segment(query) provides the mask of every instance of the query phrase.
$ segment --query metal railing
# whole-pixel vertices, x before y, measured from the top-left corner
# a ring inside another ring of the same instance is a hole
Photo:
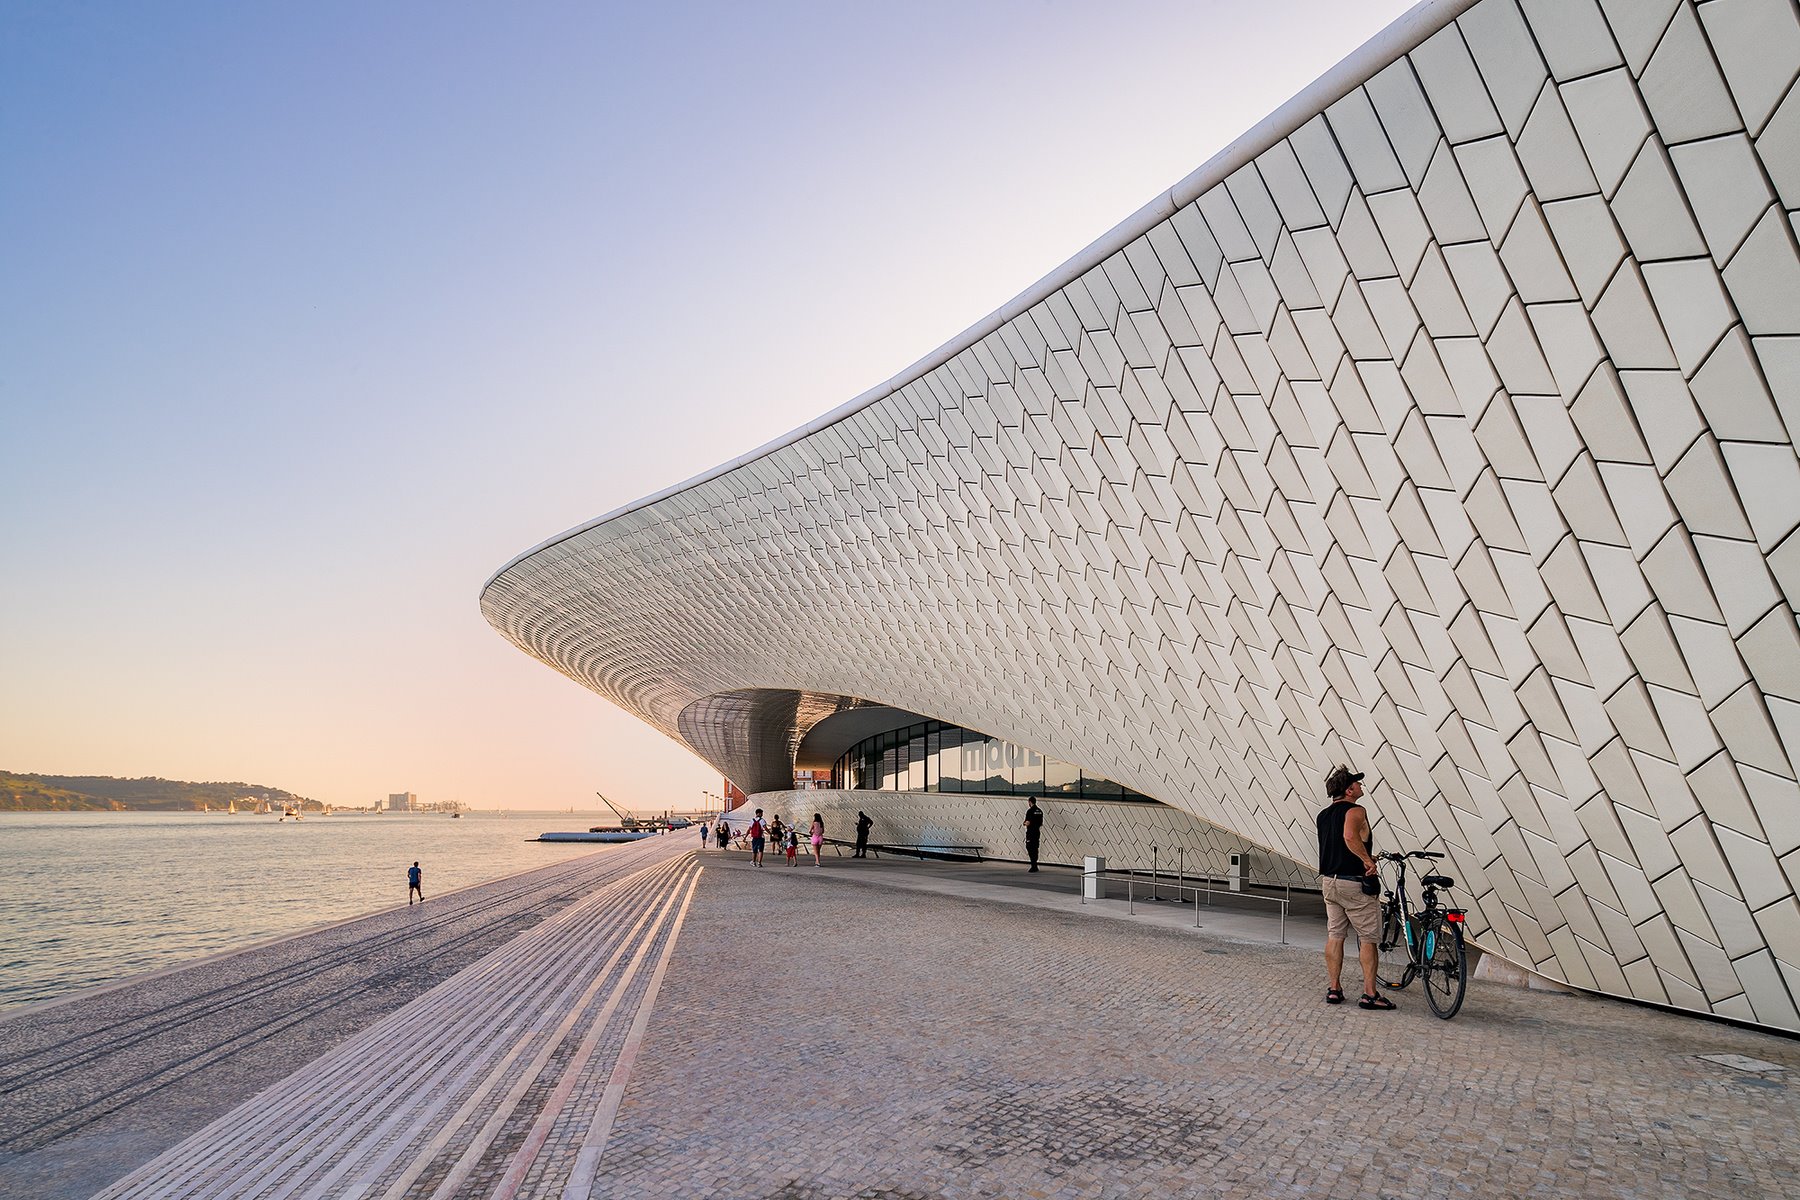
[[[1279,944],[1286,944],[1285,930],[1291,897],[1264,896],[1225,887],[1215,888],[1210,879],[1201,884],[1167,883],[1155,880],[1152,885],[1154,892],[1152,899],[1159,902],[1163,890],[1193,894],[1194,928],[1201,928],[1200,914],[1203,895],[1207,906],[1211,907],[1213,891],[1221,891],[1232,897],[1279,905]],[[1137,870],[1109,870],[1080,872],[1077,893],[1083,906],[1087,901],[1086,881],[1090,878],[1123,877],[1127,887],[1127,914],[1135,915]]]

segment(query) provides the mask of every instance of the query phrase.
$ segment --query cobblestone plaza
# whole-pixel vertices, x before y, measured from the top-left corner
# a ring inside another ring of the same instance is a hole
[[[968,868],[827,856],[823,867],[754,868],[742,851],[695,853],[667,837],[209,963],[0,1021],[0,1061],[10,1096],[0,1121],[0,1196],[46,1200],[137,1197],[716,1197],[722,1200],[969,1200],[976,1197],[1652,1196],[1787,1197],[1800,1188],[1800,1042],[1585,995],[1476,983],[1455,1022],[1436,1021],[1411,988],[1392,1014],[1323,1005],[1317,918],[1296,922],[1286,946],[1209,915],[1203,928],[1076,901],[1071,873],[1002,873],[1022,886],[969,883]],[[492,948],[428,987],[406,987],[407,942],[449,951],[472,935]],[[168,1021],[209,1003],[219,1015],[167,1031]],[[318,1017],[349,1005],[356,1018],[327,1024]]]
[[[632,1084],[601,1179],[610,1194],[885,1200],[993,1197],[1648,1196],[1778,1197],[1800,1189],[1800,1105],[1795,1104],[1796,1042],[1580,996],[1477,983],[1456,1021],[1436,1021],[1413,988],[1393,1014],[1324,1006],[1316,945],[1254,945],[1147,925],[1095,921],[1071,905],[1059,911],[832,884],[864,864],[827,859],[828,871],[709,869],[690,921],[725,937],[684,936],[656,1014],[656,1049]],[[1739,1053],[1784,1069],[1746,1074],[1696,1056]]]

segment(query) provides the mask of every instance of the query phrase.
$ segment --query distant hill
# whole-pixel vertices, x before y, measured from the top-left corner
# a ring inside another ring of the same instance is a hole
[[[223,808],[235,800],[242,810],[246,797],[267,801],[277,808],[289,803],[308,811],[321,810],[323,804],[277,788],[240,782],[188,782],[149,777],[130,779],[109,777],[36,775],[0,771],[0,811],[33,812],[56,811],[194,811]]]

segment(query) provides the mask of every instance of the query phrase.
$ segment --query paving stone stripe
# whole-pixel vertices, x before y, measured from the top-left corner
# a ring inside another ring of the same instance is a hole
[[[700,869],[691,852],[671,841],[650,851],[658,861],[599,889],[99,1193],[107,1200],[148,1197],[262,1197],[271,1200],[324,1200],[328,1197],[489,1195],[508,1167],[521,1174],[549,1139],[548,1130],[588,1072],[610,1079],[616,1055],[602,1054],[606,1030],[636,1023],[648,980],[643,965],[667,953]],[[506,1130],[542,1124],[546,1131],[535,1140],[502,1136]]]
[[[358,1056],[337,1055],[315,1066],[314,1086],[320,1093],[334,1095],[354,1105],[337,1113],[348,1129],[386,1101],[382,1094],[367,1094],[359,1085],[365,1072],[360,1056],[413,1056],[416,1063],[422,1047],[432,1046],[432,1034],[444,1017],[438,1005],[423,997],[414,1007],[396,1014],[391,1020],[357,1041]],[[530,1005],[530,997],[507,987],[482,988],[481,984],[516,968],[526,948],[515,942],[500,949],[466,975],[463,992],[475,999],[466,1015],[482,1022],[478,1030],[506,1029],[516,1013]],[[547,948],[560,949],[570,940],[570,921],[585,909],[600,906],[636,881],[634,877],[606,885],[587,900],[539,929]],[[261,1105],[254,1116],[238,1125],[233,1139],[219,1143],[220,1151],[255,1137],[282,1137],[292,1116],[276,1106]],[[444,1044],[434,1057],[429,1051],[420,1065],[427,1070],[453,1056],[460,1047]],[[557,995],[559,1000],[575,977],[573,960],[558,968]],[[289,1146],[287,1162],[301,1156],[317,1158],[320,1147]],[[424,1094],[433,1095],[442,1078],[429,1074],[416,1088]],[[487,1034],[479,1033],[463,1052],[481,1045]],[[619,914],[607,914],[611,924],[623,919]],[[329,1152],[339,1144],[333,1141],[324,1148]]]
[[[562,1066],[560,1081],[545,1102],[522,1146],[513,1154],[505,1172],[492,1194],[496,1200],[508,1200],[515,1196],[564,1113],[571,1096],[596,1060],[595,1052],[627,994],[638,980],[640,967],[658,942],[651,937],[635,943],[635,955],[570,1060]],[[686,897],[670,893],[657,917],[659,928],[679,899],[683,905],[673,924],[668,926],[669,936],[660,943],[665,955],[686,910]],[[630,1010],[636,1020],[641,1018],[652,993],[644,992]],[[689,897],[697,879],[698,871],[683,875],[677,886],[685,886]],[[433,1196],[446,1197],[456,1194],[454,1188],[441,1184]]]
[[[457,1114],[462,1118],[445,1125],[429,1145],[441,1148],[479,1106],[475,1101],[487,1098],[533,1040],[527,1036],[493,1062],[485,1056],[495,1040],[503,1039],[519,1010],[537,1007],[505,984],[523,954],[518,945],[495,955],[495,963],[484,964],[486,979],[471,979],[462,990],[485,1000],[489,995],[508,996],[513,1000],[504,1015],[487,1018],[498,1033],[483,1045],[446,1046],[446,1054],[463,1063],[454,1087],[444,1089],[442,1097],[411,1117],[414,1128],[432,1128],[448,1102],[468,1090],[474,1093]],[[583,982],[576,957],[567,958],[554,1003],[569,1008],[554,1037],[531,1065],[539,1070],[555,1044],[580,1015],[585,1002],[607,977],[653,910],[645,908],[610,959],[587,984],[587,992],[571,1000],[569,991]],[[414,1139],[396,1135],[384,1139],[389,1149],[366,1165],[353,1155],[306,1193],[310,1198],[331,1195],[344,1171],[354,1165],[363,1167],[358,1178],[349,1183],[347,1194],[361,1195],[394,1164]],[[546,950],[561,954],[580,922],[566,918],[551,932]],[[571,910],[571,917],[580,918],[583,909],[599,908],[617,900],[621,885],[613,885]],[[388,1195],[401,1196],[433,1156],[421,1156],[410,1176],[388,1189]],[[608,928],[599,929],[596,941],[603,941],[628,918],[626,913],[607,912]],[[411,1022],[396,1022],[396,1039],[405,1039],[413,1032],[403,1026],[428,1018],[415,1013]],[[404,1109],[391,1115],[384,1124],[390,1129],[401,1130]],[[387,1048],[390,1053],[405,1051],[405,1041]],[[478,1139],[474,1145],[483,1150],[487,1143]],[[481,1056],[469,1056],[479,1048]]]
[[[129,983],[7,1013],[0,1027],[0,1195],[79,1197],[171,1144],[195,1126],[194,1114],[211,1119],[271,1080],[282,1077],[580,897],[635,867],[634,847],[622,847],[447,894],[420,906],[399,908],[137,978]]]
[[[620,1054],[607,1083],[600,1107],[582,1139],[570,1179],[562,1191],[562,1200],[589,1200],[593,1192],[594,1178],[611,1136],[618,1112],[645,1039],[656,996],[666,975],[676,941],[671,937],[666,942],[648,985],[648,995],[637,1011]],[[684,899],[677,927],[686,918],[698,880],[697,876]]]

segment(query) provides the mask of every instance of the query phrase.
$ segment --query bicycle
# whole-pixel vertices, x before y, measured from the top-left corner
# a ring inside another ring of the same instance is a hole
[[[1417,859],[1429,863],[1445,856],[1436,852],[1415,851],[1402,853],[1378,853],[1375,859],[1396,864],[1394,887],[1384,892],[1377,978],[1384,987],[1403,991],[1416,978],[1424,978],[1427,1005],[1438,1018],[1448,1020],[1457,1013],[1465,996],[1468,968],[1464,931],[1465,911],[1440,903],[1439,892],[1454,887],[1453,878],[1439,874],[1421,874],[1422,907],[1414,908],[1406,888],[1407,859]]]

